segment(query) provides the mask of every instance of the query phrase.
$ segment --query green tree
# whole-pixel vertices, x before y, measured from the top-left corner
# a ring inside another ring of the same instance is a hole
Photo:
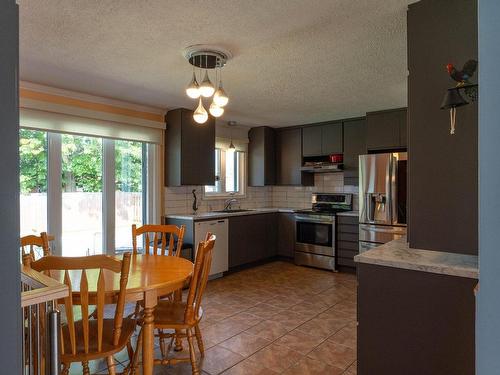
[[[20,129],[20,187],[21,193],[26,194],[40,192],[47,192],[47,146],[46,133],[40,131],[24,129]]]
[[[124,192],[142,192],[142,151],[143,145],[141,142],[125,141],[117,140],[115,143],[115,167],[116,173],[115,177],[116,181],[116,190]]]

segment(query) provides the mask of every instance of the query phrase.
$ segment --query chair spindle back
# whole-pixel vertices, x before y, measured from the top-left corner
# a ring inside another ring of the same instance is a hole
[[[51,241],[55,238],[53,236],[49,236],[46,232],[41,232],[39,236],[34,235],[30,235],[24,236],[20,238],[20,244],[22,253],[21,255],[23,258],[25,254],[29,254],[34,262],[38,258],[44,257],[51,254],[51,250],[50,248],[49,241]],[[35,252],[35,249],[41,249],[43,252],[37,251]]]
[[[215,244],[216,236],[209,233],[207,233],[205,241],[203,241],[198,244],[193,274],[191,280],[187,299],[185,315],[185,323],[192,323],[199,318],[202,297],[208,281],[208,278],[211,266],[213,249]]]
[[[167,249],[167,241],[168,243],[168,256],[180,256],[184,237],[185,229],[184,225],[178,227],[174,225],[151,225],[149,224],[138,227],[134,224],[132,228],[133,251],[136,255],[138,251],[137,244],[137,237],[143,235],[145,248],[144,251],[145,254],[162,255],[166,255]],[[151,238],[152,236],[153,245],[151,250]],[[175,242],[177,237],[177,244]]]
[[[77,343],[83,341],[84,352],[88,355],[90,348],[97,348],[98,353],[102,350],[103,342],[104,309],[105,304],[116,303],[112,341],[111,345],[118,345],[122,327],[126,288],[130,266],[131,253],[125,253],[121,261],[105,255],[97,255],[85,257],[69,257],[47,256],[37,261],[32,262],[29,254],[22,258],[24,264],[40,272],[45,271],[64,271],[64,283],[69,287],[69,295],[64,300],[65,315],[71,353],[65,353],[65,337],[61,327],[61,348],[62,354],[77,355]],[[105,270],[120,274],[120,289],[117,299],[106,294]],[[96,293],[89,293],[89,281],[87,271],[91,269],[98,269],[99,273],[96,281]],[[94,305],[97,321],[96,328],[90,324],[89,306]],[[78,273],[68,272],[81,270],[78,292],[72,291],[78,283]],[[75,308],[79,304],[81,311],[81,319],[75,313]],[[92,326],[96,331],[90,332]],[[81,325],[81,330],[76,328]],[[97,342],[90,341],[97,340]]]

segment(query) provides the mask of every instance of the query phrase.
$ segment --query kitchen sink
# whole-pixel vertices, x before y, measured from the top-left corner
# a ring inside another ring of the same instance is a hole
[[[218,210],[212,211],[210,212],[217,213],[236,213],[243,212],[254,211],[250,209],[232,209],[230,210]]]

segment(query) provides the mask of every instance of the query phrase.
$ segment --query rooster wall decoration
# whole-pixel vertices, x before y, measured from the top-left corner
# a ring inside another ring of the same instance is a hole
[[[470,82],[471,77],[473,76],[477,69],[478,61],[471,59],[466,62],[461,70],[457,70],[453,64],[447,64],[446,69],[450,77],[457,82],[456,86],[447,90],[440,109],[450,109],[450,134],[455,134],[456,118],[456,108],[462,106],[469,104],[469,102],[464,98],[460,92],[462,89],[466,95],[470,100],[475,101],[477,98],[477,85]]]

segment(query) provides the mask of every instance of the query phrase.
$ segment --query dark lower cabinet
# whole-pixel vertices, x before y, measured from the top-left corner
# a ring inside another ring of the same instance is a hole
[[[265,214],[258,214],[229,217],[229,268],[232,268],[259,261],[276,255],[277,227],[277,220],[278,218],[276,213],[267,213]]]
[[[356,265],[353,257],[359,253],[359,246],[358,242],[359,238],[359,221],[358,217],[346,216],[337,216],[337,240],[336,244],[337,248],[337,265],[340,270],[355,272]]]
[[[475,301],[473,290],[478,280],[459,277],[366,264],[360,263],[357,268],[358,280],[358,357],[357,370],[359,375],[372,375],[376,374],[391,375],[473,375],[475,370]]]
[[[277,248],[277,255],[290,258],[294,258],[295,234],[295,217],[293,213],[278,213],[278,225]]]

